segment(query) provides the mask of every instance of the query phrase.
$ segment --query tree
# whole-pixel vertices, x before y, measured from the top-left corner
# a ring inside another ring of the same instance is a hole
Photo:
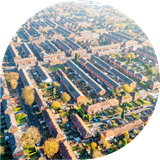
[[[61,95],[61,97],[63,102],[66,103],[70,100],[70,95],[65,92]]]
[[[61,106],[62,105],[58,102],[60,101],[54,101],[51,106],[53,109]]]
[[[37,160],[47,160],[45,156],[41,157]]]
[[[91,145],[92,149],[95,150],[97,146],[97,143],[96,142],[92,142]]]
[[[102,133],[101,138],[101,142],[103,143],[103,147],[104,147],[108,150],[110,146],[110,145],[105,138],[105,137]]]
[[[26,138],[27,136],[28,144],[32,145],[35,144],[37,143],[35,142],[40,142],[41,140],[42,135],[40,133],[38,129],[39,128],[37,128],[33,126],[29,127],[31,128],[28,128],[27,132],[25,134]]]
[[[152,75],[153,75],[153,69],[149,68],[148,71],[149,74]]]
[[[123,146],[127,145],[127,139],[125,138],[123,138],[121,147],[125,147]]]
[[[87,116],[86,114],[86,118],[89,122],[91,119],[91,115],[89,113]]]
[[[92,155],[93,158],[98,158],[102,156],[102,155],[101,151],[97,149],[97,150],[94,151]]]
[[[77,62],[79,57],[78,53],[75,53],[75,59]]]
[[[70,13],[70,17],[74,16],[72,15],[74,14]]]
[[[125,28],[125,24],[121,22],[120,27],[120,28],[124,29]]]
[[[133,21],[129,18],[127,18],[126,21],[127,23],[131,23]]]
[[[0,146],[0,155],[3,155],[5,151],[4,147],[2,146]]]
[[[23,90],[21,95],[24,100],[25,98],[25,104],[27,105],[31,105],[34,101],[34,94],[35,92],[33,87],[31,86],[26,86]]]
[[[125,114],[124,109],[121,114],[121,118],[125,120]]]
[[[18,84],[17,80],[13,79],[10,80],[10,84],[12,88],[12,89],[16,89],[16,88]]]
[[[122,108],[121,107],[117,107],[115,110],[115,112],[121,114],[122,112]]]
[[[148,64],[145,64],[144,66],[147,71],[150,67]]]
[[[19,73],[15,72],[10,72],[7,77],[9,81],[12,79],[18,80],[19,78]]]
[[[115,93],[113,89],[111,89],[110,93],[110,97],[111,96],[114,98],[116,94]]]
[[[113,27],[116,23],[114,19],[111,20],[111,25],[113,25]]]
[[[130,133],[129,135],[129,131],[128,133],[127,131],[123,133],[124,137],[127,139],[129,139]]]
[[[55,153],[56,154],[58,152],[59,144],[56,142],[54,138],[49,138],[49,139],[45,141],[43,146],[42,147],[44,151],[44,155],[45,155],[49,158],[51,159],[52,157],[52,155],[53,157]]]
[[[136,58],[136,57],[134,53],[130,53],[129,55],[130,55],[132,60]]]
[[[128,54],[126,54],[124,58],[128,61],[129,57],[131,58],[132,57]]]
[[[47,88],[48,87],[47,84],[44,84],[44,88]]]
[[[57,90],[60,86],[61,85],[57,82],[54,82],[54,86]]]
[[[131,57],[129,57],[128,60],[128,64],[132,63],[131,62]]]
[[[124,91],[128,93],[132,90],[131,89],[129,85],[128,84],[124,84],[123,87]]]
[[[65,72],[69,71],[68,70],[68,67],[67,66],[63,67],[65,68]]]

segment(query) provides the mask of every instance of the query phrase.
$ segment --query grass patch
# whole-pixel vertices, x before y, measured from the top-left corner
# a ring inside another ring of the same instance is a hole
[[[3,137],[4,138],[0,138],[0,143],[4,143],[5,142],[5,138]]]
[[[59,67],[63,72],[64,70],[65,69],[61,66],[57,66],[55,67],[50,67],[51,72],[55,72]]]
[[[78,150],[79,146],[77,145],[71,148],[73,150],[71,151],[75,151]]]
[[[15,117],[18,124],[26,123],[26,115],[27,114],[24,113],[20,114],[16,116]]]

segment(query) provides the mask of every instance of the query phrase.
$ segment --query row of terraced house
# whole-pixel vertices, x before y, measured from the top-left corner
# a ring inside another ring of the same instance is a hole
[[[14,112],[11,101],[10,94],[8,90],[4,75],[3,70],[1,70],[0,83],[0,90],[1,94],[0,97],[1,108],[2,106],[4,111],[6,123],[8,133],[7,133],[9,140],[8,139],[9,145],[9,146],[11,149],[13,160],[20,160],[18,159],[24,160],[26,159],[24,149],[21,140],[21,136],[18,130],[17,122],[16,121]]]

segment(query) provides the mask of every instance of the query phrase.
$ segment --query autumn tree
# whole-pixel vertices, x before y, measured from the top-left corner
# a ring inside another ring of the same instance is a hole
[[[122,108],[121,107],[117,107],[115,110],[115,112],[121,114],[122,112]]]
[[[28,127],[27,133],[26,131],[25,135],[27,138],[28,144],[33,145],[37,143],[35,142],[40,142],[41,140],[42,135],[40,133],[38,129],[39,128],[37,128],[33,126],[32,125],[29,129]]]
[[[125,24],[121,22],[120,27],[120,28],[124,29],[125,28]]]
[[[110,145],[105,138],[105,137],[102,133],[101,138],[102,139],[100,139],[103,144],[103,148],[104,147],[108,150],[110,146]]]
[[[98,150],[93,151],[92,157],[94,158],[98,158],[102,156],[102,155],[101,151],[97,149]]]
[[[66,103],[70,100],[70,95],[65,92],[61,95],[61,97],[63,102]]]
[[[51,106],[53,109],[61,106],[61,105],[59,101],[54,101]]]
[[[87,116],[86,114],[86,118],[89,122],[91,119],[91,115],[89,113]]]
[[[49,139],[45,141],[43,146],[42,147],[44,151],[44,155],[45,155],[49,158],[51,159],[58,151],[59,145],[55,140],[54,138],[49,138]]]
[[[11,78],[10,83],[12,89],[16,89],[16,88],[18,84],[17,80],[13,79],[12,80]]]
[[[65,68],[65,72],[69,71],[68,70],[68,67],[67,66],[63,67]]]
[[[34,101],[34,94],[35,92],[33,87],[31,86],[26,86],[23,90],[21,95],[24,100],[25,100],[25,104],[28,105],[32,105],[32,104]]]
[[[47,160],[45,156],[41,157],[37,160]]]
[[[128,60],[128,64],[132,63],[131,62],[131,57],[129,57]]]
[[[126,21],[127,23],[131,23],[133,21],[129,18],[127,18]]]
[[[4,147],[2,146],[0,146],[0,155],[3,155],[5,151]]]
[[[148,71],[149,74],[152,75],[153,75],[153,69],[149,68]]]
[[[47,84],[44,84],[44,88],[47,88],[48,87]]]
[[[124,58],[128,61],[129,57],[130,58],[132,57],[128,54],[126,54]]]
[[[17,81],[19,78],[19,73],[15,72],[11,72],[7,74],[6,77],[7,82],[10,82],[11,79],[15,79]]]
[[[116,94],[113,89],[111,89],[110,94],[111,97],[112,95],[113,99],[116,95]]]
[[[132,60],[136,58],[135,54],[133,53],[131,53],[129,54]]]
[[[57,90],[60,86],[61,85],[57,82],[54,82],[54,86]]]
[[[131,89],[129,85],[128,84],[124,84],[123,87],[124,91],[128,93],[131,92]]]
[[[93,142],[92,141],[91,146],[94,152],[95,148],[96,150],[97,144],[96,142],[95,142]]]
[[[128,133],[127,131],[123,133],[124,137],[127,139],[129,139],[130,133],[129,135],[129,131]]]

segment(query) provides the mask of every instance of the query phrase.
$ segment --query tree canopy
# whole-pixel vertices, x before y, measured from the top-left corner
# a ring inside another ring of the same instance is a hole
[[[49,139],[45,141],[43,146],[42,146],[44,151],[44,155],[45,155],[49,158],[51,159],[58,151],[59,147],[59,145],[55,140],[54,138],[49,138]]]
[[[96,142],[92,142],[91,145],[92,149],[95,150],[97,146],[97,143]]]
[[[12,79],[11,78],[10,83],[12,89],[16,89],[16,88],[18,84],[17,80],[16,79]]]
[[[123,87],[124,91],[128,93],[131,92],[131,89],[129,85],[128,84],[124,84]]]
[[[70,100],[70,95],[65,92],[61,95],[61,97],[63,102],[66,103]]]
[[[34,92],[35,94],[34,88],[30,86],[26,86],[23,90],[21,95],[24,100],[25,98],[25,104],[28,105],[32,105],[32,104],[34,101]]]
[[[57,82],[54,82],[54,88],[55,86],[57,90],[60,86],[61,85]]]
[[[75,59],[77,62],[79,57],[78,53],[75,53]]]
[[[61,105],[59,101],[54,101],[51,106],[53,109],[61,106]]]
[[[125,114],[124,109],[121,114],[121,118],[124,119],[125,119]]]

